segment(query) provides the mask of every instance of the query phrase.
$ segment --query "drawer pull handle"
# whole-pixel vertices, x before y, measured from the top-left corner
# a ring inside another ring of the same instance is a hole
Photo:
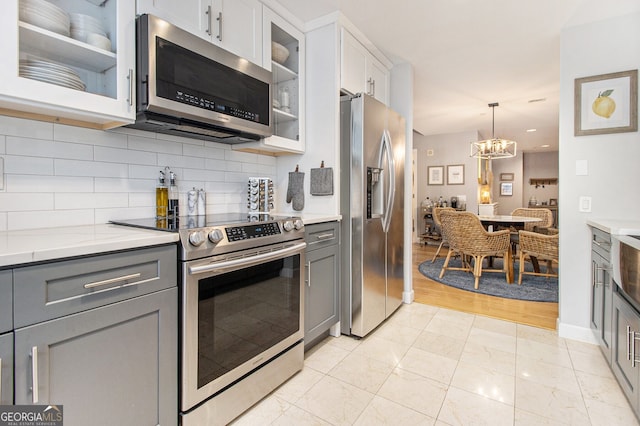
[[[32,378],[32,403],[34,404],[38,403],[39,398],[38,393],[38,369],[37,346],[33,346],[31,350],[31,358],[32,364],[31,368]]]
[[[117,282],[138,278],[142,275],[139,273],[134,273],[136,274],[132,274],[123,276],[95,282],[84,284],[84,288],[86,289],[93,288],[114,283]]]
[[[317,239],[319,240],[333,238],[334,236],[334,234],[332,233],[324,233],[326,234],[321,234],[317,235]]]

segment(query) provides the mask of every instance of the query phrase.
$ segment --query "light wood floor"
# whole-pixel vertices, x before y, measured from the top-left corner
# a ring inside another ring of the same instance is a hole
[[[556,323],[558,316],[558,303],[548,302],[533,302],[508,299],[469,292],[441,284],[427,278],[419,272],[418,265],[424,261],[432,258],[438,246],[413,244],[413,284],[416,302],[500,319],[547,329],[556,329]],[[446,248],[439,255],[446,256]]]

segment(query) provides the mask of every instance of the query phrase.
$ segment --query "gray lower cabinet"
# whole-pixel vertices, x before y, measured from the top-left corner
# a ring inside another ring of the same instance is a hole
[[[12,270],[4,270],[0,272],[0,405],[9,405],[13,404],[13,323],[13,291]]]
[[[591,277],[591,314],[590,325],[599,343],[600,347],[608,362],[611,363],[612,349],[612,310],[613,280],[611,274],[610,250],[611,246],[611,235],[595,228],[592,231],[592,247],[591,260],[592,264]]]
[[[616,291],[613,295],[613,326],[614,338],[612,354],[612,361],[611,365],[613,372],[636,414],[638,414],[640,406],[639,405],[638,393],[640,362],[640,344],[635,340],[640,338],[640,316],[634,308]]]
[[[0,334],[13,330],[13,293],[12,270],[2,270],[0,273]]]
[[[64,406],[64,425],[176,425],[178,421],[178,322],[177,247],[170,245],[106,254],[13,269],[14,301],[14,399],[16,404],[47,404]]]
[[[308,245],[305,255],[306,261],[305,296],[305,349],[310,348],[320,336],[325,335],[331,327],[339,322],[339,314],[340,310],[339,303],[340,250],[339,237],[340,228],[338,222],[327,222],[305,226],[306,234],[305,239]]]
[[[14,339],[13,332],[0,334],[0,405],[13,405],[13,353],[14,355],[13,345]]]

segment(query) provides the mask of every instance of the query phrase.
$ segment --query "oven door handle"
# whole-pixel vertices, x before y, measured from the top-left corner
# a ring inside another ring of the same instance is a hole
[[[303,250],[307,244],[304,242],[286,248],[270,252],[244,258],[212,263],[206,265],[189,267],[189,274],[194,275],[202,273],[215,272],[224,272],[230,269],[234,269],[251,266],[268,261],[284,257]]]

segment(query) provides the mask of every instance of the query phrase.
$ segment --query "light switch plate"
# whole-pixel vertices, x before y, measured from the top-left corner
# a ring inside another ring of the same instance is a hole
[[[579,201],[579,211],[582,212],[591,212],[591,206],[592,198],[587,196],[580,196]]]

